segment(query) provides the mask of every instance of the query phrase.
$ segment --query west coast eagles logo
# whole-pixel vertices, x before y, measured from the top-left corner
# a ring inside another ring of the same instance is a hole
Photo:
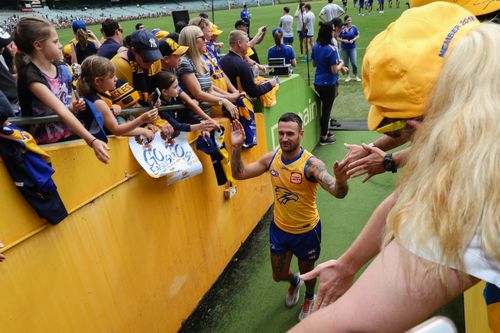
[[[280,204],[285,205],[289,201],[298,201],[299,197],[295,194],[291,192],[287,189],[282,187],[277,186],[275,189],[275,193],[277,200]]]

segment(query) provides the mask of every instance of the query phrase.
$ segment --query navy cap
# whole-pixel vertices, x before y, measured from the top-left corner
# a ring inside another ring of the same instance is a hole
[[[243,20],[237,20],[235,23],[235,28],[238,28],[240,26],[248,26],[248,22],[247,22]]]
[[[145,62],[153,62],[157,60],[162,59],[163,57],[158,47],[158,42],[156,38],[152,33],[145,29],[141,29],[133,32],[130,39],[130,46],[135,48],[135,49],[141,56]]]
[[[272,35],[276,35],[274,34],[278,33],[282,35],[283,35],[283,30],[281,28],[277,27],[278,28],[274,28],[272,31]]]
[[[87,30],[87,26],[86,25],[83,21],[79,20],[74,20],[72,23],[72,28],[74,33],[80,29]]]

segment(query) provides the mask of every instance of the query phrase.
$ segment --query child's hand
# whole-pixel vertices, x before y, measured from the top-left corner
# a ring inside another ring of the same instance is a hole
[[[111,108],[114,115],[116,116],[120,115],[122,109],[121,106],[114,104],[112,104]]]
[[[343,75],[347,75],[349,72],[349,68],[348,68],[344,66],[341,68],[341,71]]]
[[[110,157],[108,153],[106,152],[110,150],[110,149],[107,144],[102,141],[98,139],[94,139],[96,140],[92,141],[91,146],[92,147],[97,158],[102,162],[106,164],[109,162]]]
[[[147,138],[148,142],[149,142],[153,141],[155,134],[152,130],[145,128],[142,129],[144,130],[142,135],[143,135]]]
[[[224,44],[223,42],[218,42],[213,44],[216,45],[214,46],[221,48],[223,48]]]
[[[163,126],[162,126],[161,130],[161,134],[162,138],[166,139],[170,139],[174,133],[174,128],[168,123]]]
[[[158,113],[158,109],[156,108],[153,109],[144,113],[140,116],[143,123],[148,123],[152,122],[157,119]]]
[[[146,128],[154,133],[158,132],[159,130],[159,128],[155,125],[152,124],[148,124],[144,127]]]
[[[86,105],[84,100],[81,97],[80,99],[76,99],[72,100],[71,104],[71,108],[73,112],[80,112],[85,110],[86,109]]]

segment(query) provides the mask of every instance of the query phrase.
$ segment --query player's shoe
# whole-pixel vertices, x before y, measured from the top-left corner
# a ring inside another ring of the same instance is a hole
[[[345,82],[349,82],[351,79],[351,78],[349,75],[345,80]]]
[[[289,286],[285,302],[287,307],[292,307],[297,304],[300,296],[300,289],[303,285],[303,281],[301,279],[300,282],[294,287],[291,285]]]
[[[312,312],[313,307],[315,299],[315,297],[314,297],[311,299],[305,298],[301,310],[298,317],[299,321],[301,321],[308,317]]]

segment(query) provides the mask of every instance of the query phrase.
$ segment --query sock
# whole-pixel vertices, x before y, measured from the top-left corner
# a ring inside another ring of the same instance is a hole
[[[306,290],[305,294],[305,298],[308,299],[313,299],[314,297],[314,289],[312,293],[310,293]]]
[[[294,277],[290,282],[291,286],[293,287],[297,286],[300,282],[300,278],[298,273],[297,272],[294,276]]]

